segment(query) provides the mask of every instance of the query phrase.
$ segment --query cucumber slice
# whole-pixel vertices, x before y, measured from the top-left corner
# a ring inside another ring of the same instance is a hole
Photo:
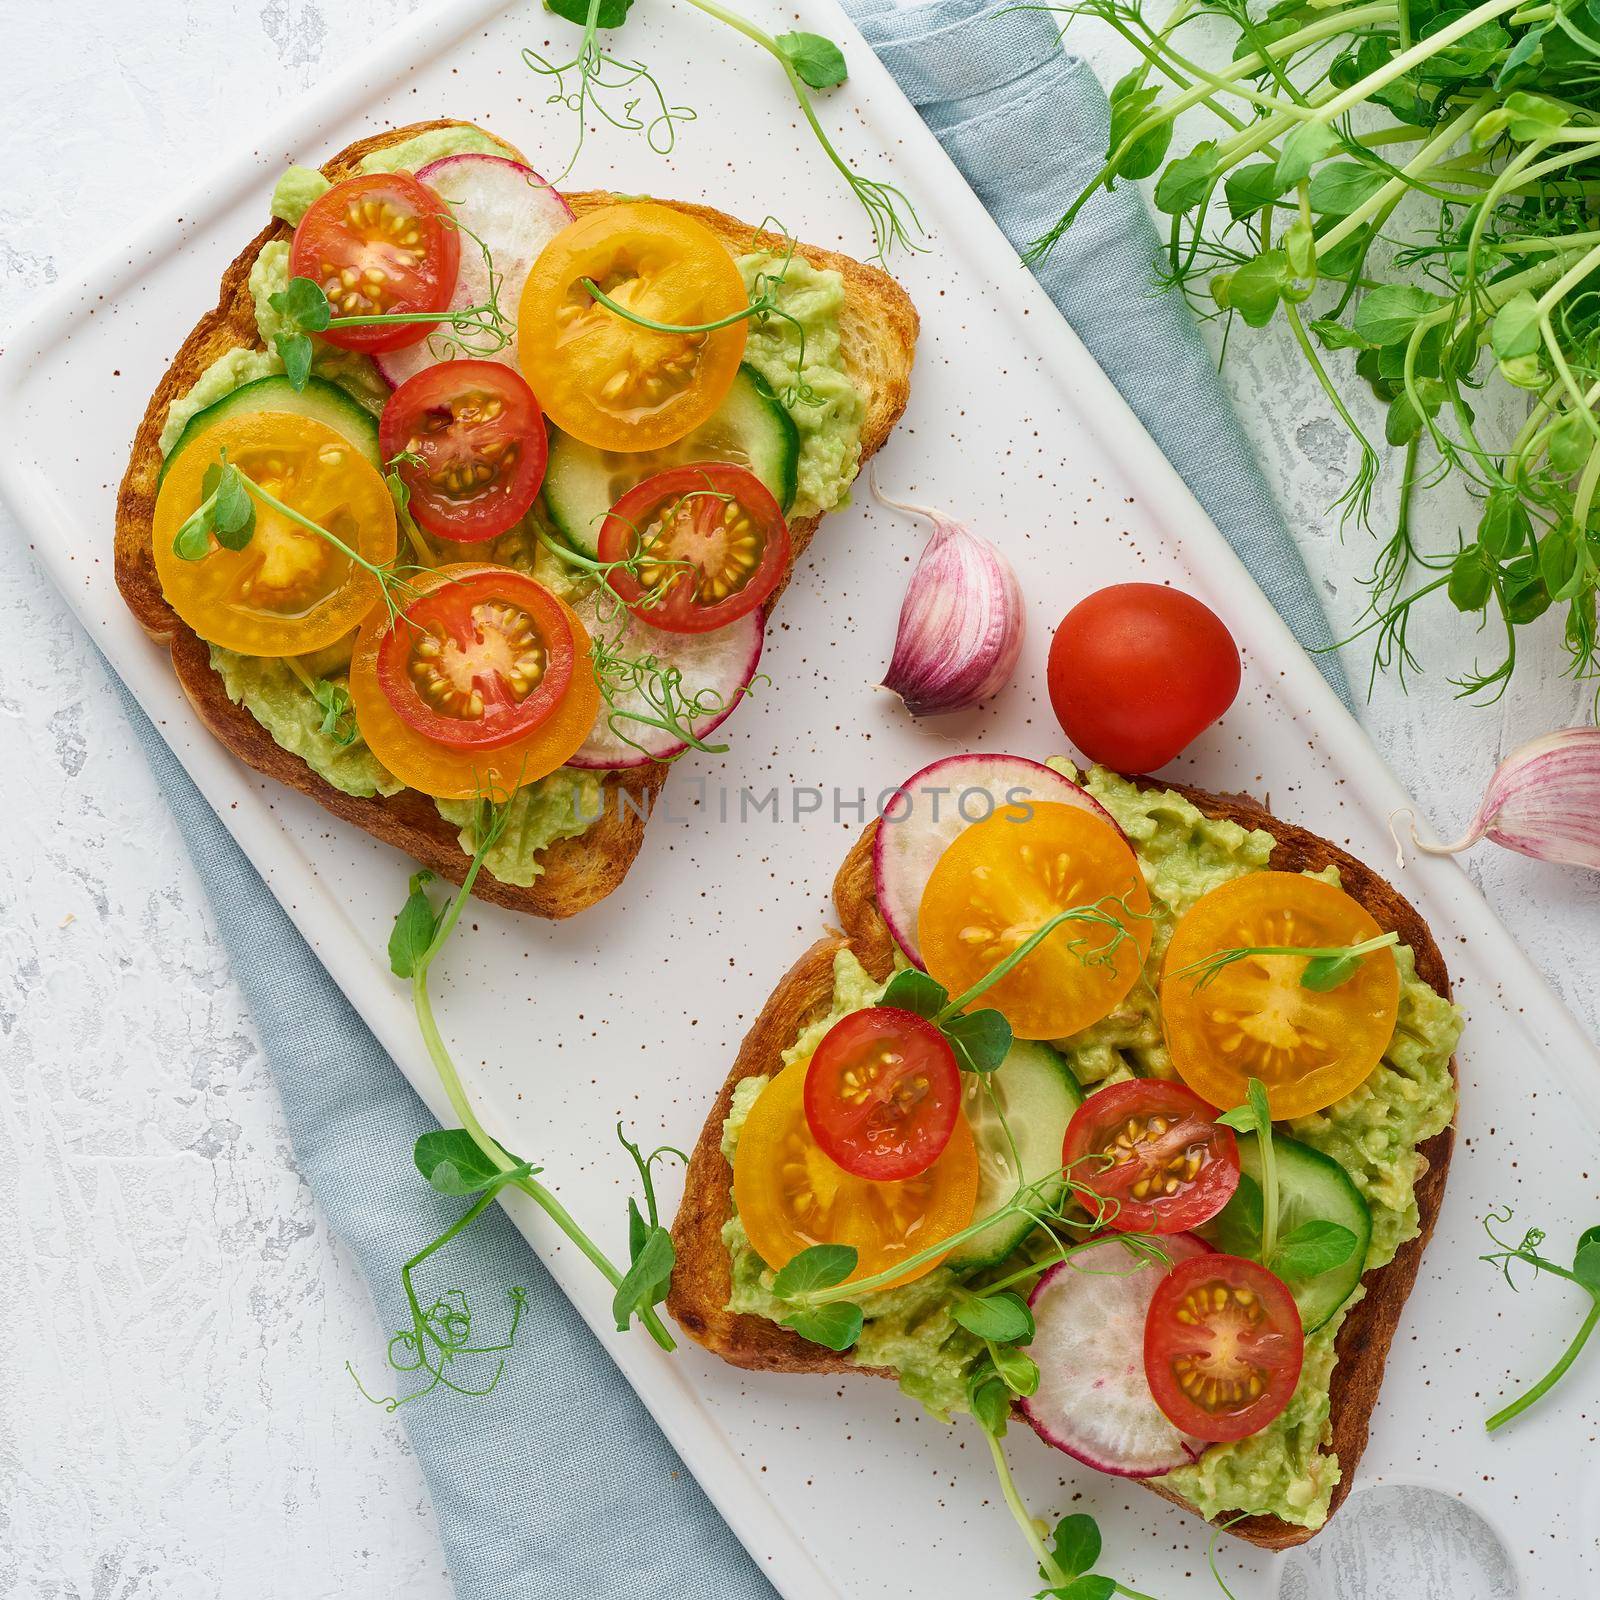
[[[1293,1139],[1274,1137],[1279,1199],[1278,1237],[1280,1241],[1307,1222],[1322,1220],[1347,1228],[1356,1236],[1357,1246],[1345,1263],[1310,1280],[1285,1279],[1296,1300],[1307,1335],[1324,1325],[1354,1292],[1364,1271],[1372,1230],[1371,1213],[1365,1200],[1344,1168],[1335,1159]],[[1259,1141],[1255,1135],[1238,1136],[1242,1176],[1240,1189],[1214,1221],[1199,1231],[1225,1252],[1255,1259],[1259,1253],[1259,1199],[1261,1176]]]
[[[968,1075],[964,1107],[977,1143],[980,1179],[974,1216],[981,1217],[1001,1207],[1012,1196],[1020,1182],[1033,1182],[1060,1170],[1065,1129],[1084,1096],[1066,1060],[1046,1043],[1017,1040],[992,1078],[993,1099],[976,1075]],[[1009,1256],[1034,1226],[1028,1217],[1016,1215],[998,1221],[954,1252],[944,1264],[957,1270],[995,1265]],[[994,1105],[997,1098],[1016,1145],[1016,1159]],[[1042,1202],[1048,1204],[1060,1194],[1060,1186],[1041,1193]]]
[[[787,513],[796,494],[799,444],[795,423],[763,378],[750,366],[742,364],[719,412],[684,439],[659,450],[637,453],[605,451],[582,443],[551,427],[544,491],[546,506],[561,535],[576,551],[595,557],[601,523],[622,494],[655,474],[680,463],[709,460],[733,462],[750,468]]]
[[[162,477],[168,467],[197,436],[228,416],[256,412],[300,414],[326,424],[356,446],[374,467],[381,469],[378,421],[367,409],[337,384],[315,376],[308,377],[304,390],[297,392],[286,377],[275,375],[248,382],[201,411],[189,421],[162,465]]]

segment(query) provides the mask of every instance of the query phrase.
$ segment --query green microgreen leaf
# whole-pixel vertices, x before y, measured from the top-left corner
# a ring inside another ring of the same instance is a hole
[[[631,9],[634,0],[600,0],[596,21],[598,28],[612,29],[622,26]],[[546,9],[568,21],[582,26],[586,24],[589,10],[589,0],[545,0]]]
[[[1492,594],[1492,567],[1479,547],[1475,544],[1463,549],[1452,563],[1447,591],[1452,602],[1459,611],[1470,613],[1485,609]],[[1354,974],[1360,959],[1347,956],[1342,959],[1346,966],[1333,982],[1323,984],[1330,989]],[[1317,987],[1312,981],[1312,962],[1301,979],[1304,986]]]
[[[1012,1392],[988,1362],[982,1362],[975,1366],[967,1378],[966,1390],[969,1407],[976,1421],[987,1433],[997,1438],[1005,1433],[1013,1401]]]
[[[1123,143],[1154,109],[1159,97],[1159,90],[1143,85],[1141,72],[1136,69],[1117,81],[1109,93],[1111,112],[1107,159],[1115,176],[1131,179],[1147,178],[1157,171],[1171,143],[1173,126],[1170,120],[1159,120],[1124,149]]]
[[[203,559],[211,552],[213,540],[212,500],[205,500],[180,526],[173,542],[174,553],[182,560],[195,561]]]
[[[1502,360],[1536,354],[1541,347],[1542,339],[1539,325],[1541,314],[1537,301],[1531,292],[1521,291],[1505,302],[1496,314],[1490,326],[1490,342],[1495,355]]]
[[[1264,206],[1278,199],[1285,191],[1285,186],[1278,180],[1276,162],[1267,161],[1236,168],[1224,180],[1224,194],[1230,212],[1235,220],[1241,220],[1256,213]]]
[[[1075,1579],[1064,1587],[1052,1589],[1046,1592],[1056,1600],[1112,1600],[1117,1591],[1117,1584],[1111,1578],[1096,1574],[1088,1574]]]
[[[1232,274],[1228,284],[1228,303],[1250,327],[1261,327],[1270,322],[1280,303],[1288,271],[1287,259],[1281,249],[1270,249],[1247,261]]]
[[[925,972],[915,968],[908,968],[895,973],[877,1004],[905,1010],[930,1020],[947,1004],[949,997],[947,991]]]
[[[408,896],[396,918],[388,944],[388,953],[392,972],[400,978],[409,979],[415,975],[419,963],[433,941],[438,928],[438,917],[426,891],[435,876],[425,868],[410,878]]]
[[[861,1307],[850,1303],[837,1301],[814,1307],[792,1309],[783,1316],[782,1323],[809,1341],[835,1351],[843,1351],[853,1346],[860,1337],[864,1320]]]
[[[1385,346],[1407,339],[1418,322],[1441,309],[1445,303],[1440,297],[1412,285],[1390,284],[1372,290],[1364,296],[1355,314],[1354,329],[1368,343],[1375,346]]]
[[[634,1316],[644,1314],[665,1298],[675,1263],[675,1250],[669,1231],[660,1225],[647,1229],[629,1268],[615,1292],[612,1307],[615,1326],[619,1332],[627,1332]]]
[[[1013,1034],[1009,1022],[998,1010],[982,1009],[954,1017],[945,1023],[942,1030],[949,1041],[961,1070],[982,1074],[992,1072],[1004,1062],[1012,1046]]]
[[[437,1130],[418,1136],[412,1155],[417,1169],[437,1192],[452,1195],[474,1194],[491,1187],[496,1187],[534,1170],[527,1162],[505,1171],[487,1155],[479,1143],[463,1128]]]
[[[1341,138],[1332,127],[1321,121],[1301,122],[1283,139],[1275,176],[1285,189],[1306,179],[1315,165],[1341,147]]]
[[[1028,1305],[1015,1293],[1007,1291],[990,1295],[960,1293],[949,1309],[952,1319],[979,1338],[999,1344],[1027,1343],[1034,1336],[1034,1319]]]
[[[1300,977],[1301,987],[1318,992],[1328,992],[1347,982],[1359,969],[1361,957],[1350,952],[1320,956],[1308,961]]]
[[[248,545],[254,529],[255,517],[254,504],[238,469],[230,464],[223,467],[215,487],[212,518],[214,531],[218,541],[224,548],[237,551]]]
[[[268,304],[301,332],[321,332],[327,329],[331,320],[331,309],[326,295],[321,286],[313,280],[305,277],[293,277],[284,289],[268,297]]]
[[[1102,1551],[1102,1537],[1094,1517],[1084,1513],[1076,1513],[1064,1517],[1058,1522],[1052,1537],[1051,1552],[1057,1564],[1069,1578],[1077,1578],[1090,1571],[1099,1559]]]
[[[1313,211],[1329,217],[1344,217],[1357,210],[1377,193],[1388,181],[1389,175],[1380,168],[1357,161],[1338,161],[1325,164],[1313,174],[1308,189],[1308,201]]]
[[[346,685],[326,679],[318,679],[313,683],[311,691],[314,699],[323,712],[318,731],[343,748],[353,744],[359,736],[359,729],[354,713],[352,700]]]
[[[1154,202],[1159,210],[1171,214],[1185,212],[1197,206],[1204,198],[1217,171],[1216,141],[1202,141],[1187,154],[1170,163],[1163,172],[1155,187]]]
[[[314,354],[314,348],[310,337],[302,332],[275,335],[274,346],[284,365],[286,377],[296,392],[303,392],[311,373]]]
[[[1350,1259],[1358,1244],[1357,1236],[1349,1229],[1326,1220],[1312,1220],[1293,1230],[1280,1241],[1268,1265],[1279,1277],[1290,1280],[1310,1279],[1341,1266]]]
[[[857,1250],[849,1245],[826,1243],[812,1246],[799,1252],[774,1275],[772,1289],[775,1296],[783,1300],[793,1300],[815,1291],[833,1287],[846,1281],[856,1269],[859,1259]]]
[[[991,1342],[988,1346],[990,1357],[1000,1378],[1013,1393],[1023,1397],[1031,1396],[1036,1392],[1041,1376],[1035,1362],[1025,1352],[1013,1345],[999,1345]]]
[[[823,36],[807,32],[792,32],[776,35],[774,43],[808,86],[815,89],[828,89],[846,81],[848,70],[846,59],[840,47]]]

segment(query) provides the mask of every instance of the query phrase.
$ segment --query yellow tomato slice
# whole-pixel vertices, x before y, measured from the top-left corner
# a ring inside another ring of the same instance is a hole
[[[566,692],[555,710],[529,736],[489,752],[456,748],[426,739],[398,716],[379,685],[376,663],[379,645],[389,625],[382,607],[362,624],[350,664],[349,691],[362,737],[382,765],[407,786],[438,798],[465,799],[481,796],[497,799],[560,768],[586,741],[599,710],[600,697],[589,656],[590,642],[586,629],[571,608],[559,601],[573,632],[574,666]],[[479,562],[417,574],[411,583],[422,594],[448,581],[458,571],[464,575],[482,570]]]
[[[739,1137],[734,1164],[734,1198],[752,1247],[767,1265],[777,1270],[805,1248],[822,1243],[848,1244],[858,1250],[858,1262],[849,1282],[875,1275],[959,1232],[972,1221],[978,1186],[978,1165],[974,1139],[964,1116],[958,1119],[948,1146],[929,1169],[907,1180],[879,1181],[854,1176],[834,1164],[814,1142],[803,1108],[808,1057],[787,1067],[760,1093]],[[926,1262],[891,1282],[906,1283],[934,1269],[941,1257]]]
[[[1235,879],[1200,898],[1178,924],[1165,957],[1161,993],[1164,1030],[1173,1064],[1187,1085],[1211,1104],[1226,1109],[1244,1102],[1250,1077],[1266,1085],[1273,1118],[1289,1118],[1321,1110],[1360,1086],[1376,1065],[1394,1034],[1399,1004],[1399,976],[1393,953],[1385,947],[1363,956],[1353,977],[1326,993],[1305,988],[1300,981],[1308,960],[1301,956],[1250,955],[1221,968],[1208,982],[1182,971],[1228,950],[1257,946],[1337,948],[1376,938],[1383,930],[1359,903],[1337,886],[1295,873],[1261,872]]]
[[[745,348],[748,323],[743,319],[711,332],[688,335],[656,331],[625,318],[594,300],[581,281],[589,278],[608,297],[645,320],[676,326],[698,326],[732,316],[749,304],[741,275],[730,251],[705,226],[659,203],[632,203],[605,207],[572,223],[546,245],[525,282],[518,318],[518,353],[521,370],[552,422],[571,436],[598,448],[627,452],[654,450],[680,439],[715,414],[730,390]]]
[[[1136,982],[1151,944],[1150,902],[1138,861],[1116,826],[1086,808],[1056,802],[1035,804],[1025,821],[1010,807],[963,831],[940,857],[924,891],[919,913],[918,940],[928,972],[955,997],[968,990],[1053,916],[1072,907],[1096,907],[1113,922],[1074,921],[1062,924],[975,1004],[1000,1010],[1020,1039],[1055,1039],[1077,1032],[1109,1014]]]
[[[234,552],[213,541],[210,551],[196,562],[177,556],[172,545],[179,528],[202,501],[205,474],[224,457],[263,489],[336,537],[377,566],[393,560],[397,546],[395,505],[378,473],[342,435],[312,418],[284,413],[254,413],[222,420],[194,440],[172,464],[161,485],[153,518],[153,554],[163,593],[178,615],[203,639],[241,654],[263,656],[305,654],[334,644],[380,602],[379,581],[327,541],[256,500],[254,531],[245,547]]]

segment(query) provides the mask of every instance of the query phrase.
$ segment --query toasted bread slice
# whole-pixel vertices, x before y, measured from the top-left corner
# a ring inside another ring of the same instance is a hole
[[[781,1070],[780,1056],[803,1028],[831,1010],[834,956],[846,946],[877,979],[889,975],[895,944],[875,900],[872,860],[873,823],[856,842],[834,881],[834,901],[843,931],[814,943],[781,980],[749,1031],[693,1151],[673,1232],[677,1257],[667,1309],[691,1337],[732,1364],[759,1371],[894,1374],[862,1367],[764,1318],[727,1311],[731,1290],[730,1260],[720,1234],[732,1211],[730,1167],[721,1150],[721,1134],[736,1084],[746,1077]],[[1343,1467],[1330,1507],[1335,1511],[1348,1493],[1367,1435],[1390,1345],[1440,1208],[1453,1145],[1454,1124],[1420,1146],[1428,1166],[1417,1187],[1421,1231],[1388,1265],[1366,1274],[1366,1295],[1347,1315],[1336,1340],[1337,1359],[1331,1383],[1331,1449]],[[1270,831],[1277,842],[1269,865],[1279,871],[1317,871],[1334,864],[1345,888],[1385,930],[1393,929],[1414,952],[1418,976],[1448,999],[1449,977],[1437,943],[1415,909],[1379,875],[1347,853],[1304,829],[1279,821],[1248,796],[1218,795],[1170,784],[1207,815]],[[1271,1516],[1217,1520],[1228,1532],[1266,1549],[1281,1549],[1305,1542],[1315,1531]],[[1150,1482],[1155,1493],[1192,1510],[1182,1498]]]
[[[457,843],[457,828],[440,817],[429,797],[407,790],[392,797],[354,798],[329,785],[299,757],[281,748],[247,709],[232,702],[209,662],[209,648],[173,613],[160,590],[150,546],[161,457],[158,442],[171,400],[187,391],[214,360],[232,348],[261,348],[247,278],[262,246],[293,231],[276,221],[252,240],[223,275],[218,303],[191,331],[148,404],[118,496],[114,569],[123,598],[146,631],[169,650],[181,685],[203,722],[244,764],[315,799],[328,810],[403,851],[445,878],[459,883],[469,862]],[[557,841],[541,854],[543,872],[529,888],[503,884],[484,871],[474,889],[482,899],[551,919],[565,918],[595,903],[620,885],[641,846],[646,818],[667,777],[665,767],[650,765],[607,776],[604,814],[580,836]],[[814,266],[839,271],[847,287],[841,327],[845,363],[868,402],[861,446],[863,465],[883,444],[905,408],[919,321],[909,297],[887,273],[838,253],[800,244],[797,253]],[[760,244],[783,249],[785,241],[708,207],[664,201],[710,228],[737,254]],[[353,174],[363,156],[431,129],[464,124],[438,119],[398,128],[354,143],[322,166],[323,174],[335,182]],[[792,557],[785,584],[822,519],[813,515],[791,521]],[[597,191],[565,196],[579,216],[618,202],[616,196]],[[617,791],[628,791],[632,804],[620,804]]]

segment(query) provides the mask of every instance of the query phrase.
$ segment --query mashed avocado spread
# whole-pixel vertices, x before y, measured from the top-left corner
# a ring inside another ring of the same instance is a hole
[[[797,257],[789,265],[778,303],[805,329],[805,362],[796,384],[800,334],[794,324],[774,317],[750,329],[745,359],[767,379],[794,419],[800,443],[794,516],[824,511],[845,502],[858,465],[865,401],[843,368],[839,322],[845,292],[838,272],[820,271]],[[298,755],[329,784],[353,796],[391,795],[403,787],[358,739],[347,745],[320,730],[324,714],[306,682],[283,660],[243,657],[214,647],[211,660],[233,702],[244,705],[282,747]],[[171,401],[158,442],[162,454],[169,454],[192,418],[245,384],[284,372],[274,339],[288,329],[269,301],[289,283],[290,243],[279,238],[263,246],[251,268],[249,282],[262,349],[231,349],[209,364],[188,391]],[[600,815],[599,776],[564,768],[518,793],[511,823],[486,860],[487,870],[500,881],[526,887],[539,874],[538,853],[558,839],[578,835]],[[371,152],[358,163],[363,172],[414,170],[447,156],[467,153],[508,154],[508,148],[478,128],[455,125],[431,129],[398,144]],[[315,341],[314,373],[337,384],[377,415],[391,392],[369,357]],[[293,228],[330,185],[316,169],[291,165],[272,190],[271,213]],[[494,558],[535,571],[533,535],[523,527],[495,542]],[[462,849],[471,851],[470,803],[439,801],[439,814],[461,826]],[[566,570],[549,557],[536,562],[539,579],[570,597],[573,588]],[[776,267],[775,257],[746,255],[739,264],[748,287],[762,270]],[[482,546],[439,549],[443,560],[481,559]]]
[[[1403,945],[1395,951],[1402,980],[1396,1033],[1379,1065],[1362,1086],[1324,1111],[1284,1123],[1286,1132],[1339,1161],[1368,1202],[1374,1223],[1366,1268],[1382,1267],[1419,1230],[1415,1185],[1426,1167],[1417,1147],[1448,1124],[1455,1104],[1449,1061],[1460,1031],[1459,1014],[1416,975],[1412,952]],[[1147,976],[1111,1016],[1057,1045],[1085,1089],[1133,1076],[1176,1077],[1163,1042],[1154,983],[1175,922],[1201,895],[1231,878],[1266,868],[1274,843],[1269,833],[1205,817],[1183,797],[1169,791],[1142,792],[1116,774],[1096,768],[1085,785],[1134,842],[1151,896],[1156,923]],[[1336,1457],[1320,1450],[1328,1436],[1329,1394],[1337,1330],[1361,1291],[1307,1342],[1301,1381],[1289,1407],[1261,1433],[1234,1444],[1211,1446],[1198,1462],[1158,1480],[1210,1517],[1224,1511],[1271,1514],[1304,1527],[1321,1527],[1341,1471]],[[947,1314],[956,1275],[943,1267],[908,1285],[863,1298],[864,1332],[848,1358],[862,1366],[892,1368],[907,1393],[943,1419],[965,1408],[964,1375],[980,1348]],[[770,1276],[734,1214],[722,1232],[733,1263],[730,1310],[775,1317],[781,1307],[770,1293]],[[784,1064],[809,1056],[833,1022],[876,1001],[882,990],[846,951],[835,962],[833,1007],[784,1053]],[[724,1126],[722,1147],[731,1164],[745,1118],[768,1079],[759,1076],[740,1083]]]

